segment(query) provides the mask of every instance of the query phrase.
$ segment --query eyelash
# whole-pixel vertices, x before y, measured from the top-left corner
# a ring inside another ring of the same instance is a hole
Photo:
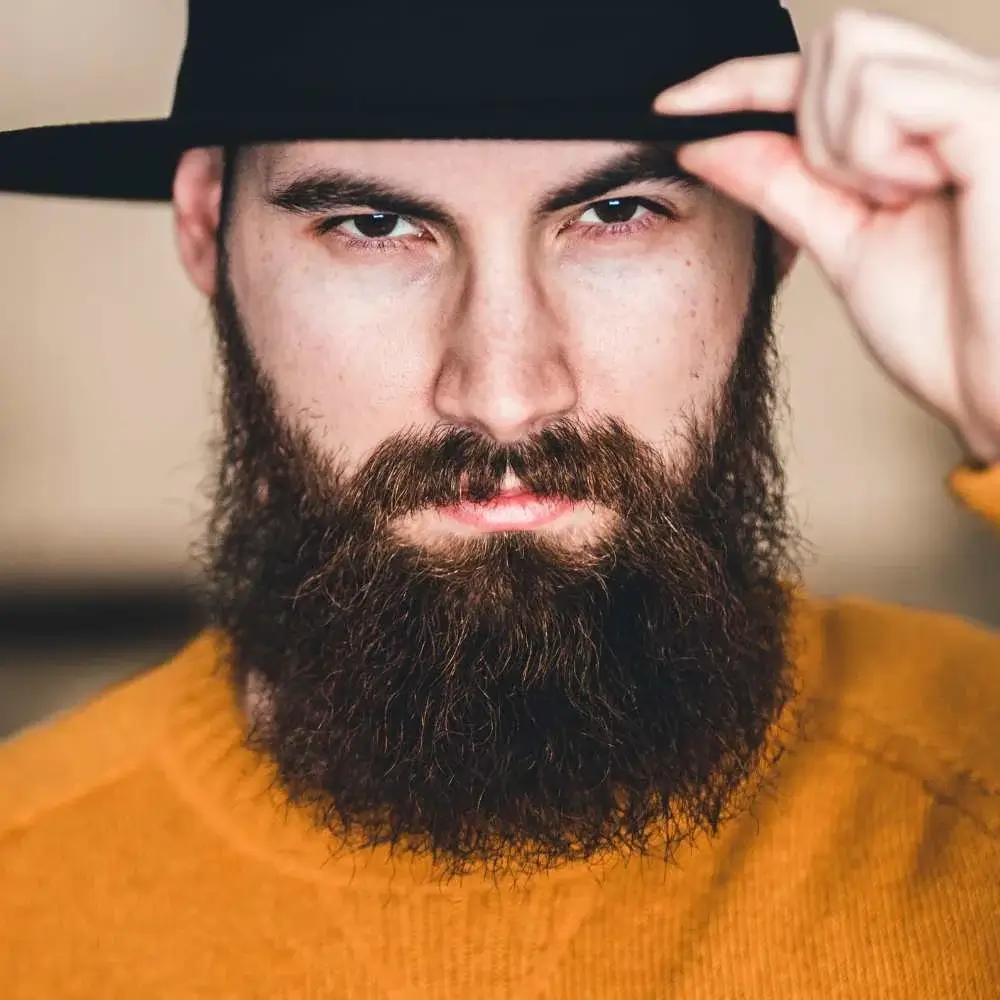
[[[586,235],[586,239],[603,239],[610,237],[633,236],[657,224],[658,217],[673,221],[679,217],[675,211],[657,202],[637,196],[626,198],[649,211],[636,221],[602,224],[585,223],[584,227],[595,235]],[[402,237],[362,238],[338,236],[343,245],[350,249],[365,253],[390,253],[408,249]],[[336,231],[343,224],[375,213],[357,213],[352,215],[330,216],[322,219],[313,226],[317,234],[323,236]],[[617,200],[626,200],[625,196],[597,201],[586,206],[580,214]],[[404,215],[398,217],[416,226]]]

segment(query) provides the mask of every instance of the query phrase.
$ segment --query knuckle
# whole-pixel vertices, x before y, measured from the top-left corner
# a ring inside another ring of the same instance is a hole
[[[830,23],[830,30],[833,43],[837,48],[849,46],[867,31],[872,21],[872,15],[866,11],[856,7],[846,7],[838,10],[832,17]]]
[[[860,60],[855,68],[854,75],[854,83],[861,101],[869,101],[876,97],[885,87],[890,77],[893,68],[884,61],[876,58],[866,58]]]

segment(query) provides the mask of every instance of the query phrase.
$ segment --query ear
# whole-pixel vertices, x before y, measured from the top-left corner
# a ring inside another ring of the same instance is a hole
[[[773,246],[774,250],[776,273],[779,283],[784,281],[792,269],[798,258],[799,247],[793,243],[780,233],[776,232]]]
[[[220,217],[223,160],[221,147],[191,149],[184,153],[179,162],[174,176],[173,195],[175,234],[181,261],[196,288],[208,297],[215,293],[218,265],[216,240]]]

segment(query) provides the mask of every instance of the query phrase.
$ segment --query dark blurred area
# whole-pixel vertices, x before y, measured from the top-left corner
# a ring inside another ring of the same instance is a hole
[[[139,580],[85,585],[60,584],[57,588],[0,591],[0,740],[30,724],[82,703],[108,686],[152,668],[170,658],[203,627],[204,617],[196,589],[181,582]]]

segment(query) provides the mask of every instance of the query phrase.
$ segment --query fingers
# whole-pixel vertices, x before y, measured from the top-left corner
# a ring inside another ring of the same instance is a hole
[[[830,38],[833,52],[831,79],[832,89],[841,90],[854,71],[858,62],[882,55],[931,63],[973,73],[988,73],[993,63],[991,59],[971,51],[939,33],[919,25],[887,16],[854,9],[844,9],[837,13],[823,33]],[[829,109],[838,117],[835,102]]]
[[[658,113],[693,114],[723,113],[743,110],[785,112],[799,110],[804,86],[804,76],[809,73],[814,53],[823,67],[818,79],[825,81],[822,103],[812,110],[823,111],[833,124],[843,120],[846,110],[844,95],[859,62],[881,54],[919,59],[986,77],[993,72],[995,61],[970,51],[928,29],[890,17],[852,9],[839,10],[827,28],[818,33],[803,53],[733,59],[660,93],[652,106]]]
[[[952,183],[962,188],[978,177],[996,184],[997,170],[996,158],[1000,147],[1000,71],[991,82],[957,73],[953,69],[913,62],[887,61],[867,63],[858,74],[855,101],[857,110],[848,117],[833,152],[836,159],[850,168],[855,177],[892,181],[930,190]]]
[[[805,55],[804,80],[799,104],[798,133],[805,160],[820,178],[883,202],[903,202],[908,195],[908,190],[881,177],[877,185],[858,183],[848,161],[841,155],[845,140],[844,130],[858,110],[850,80],[845,74],[842,41],[837,31],[828,29],[817,34],[810,42]]]
[[[970,52],[933,31],[892,18],[846,9],[810,41],[803,53],[733,60],[661,94],[653,108],[678,113],[722,112],[744,110],[795,111],[803,158],[818,178],[880,204],[899,205],[951,183],[950,166],[968,178],[975,156],[968,130],[988,133],[993,122],[1000,130],[1000,63]],[[978,119],[958,135],[950,134],[963,116],[963,108],[974,109]]]
[[[799,129],[809,160],[824,177],[863,190],[858,175],[872,179],[881,193],[914,194],[935,189],[945,181],[941,169],[927,150],[921,151],[902,141],[898,127],[880,137],[878,127],[890,124],[869,101],[880,89],[868,86],[868,74],[878,75],[882,66],[888,64],[926,67],[928,72],[937,71],[942,78],[950,74],[984,80],[997,71],[993,62],[928,29],[890,17],[849,9],[840,11],[816,40],[816,49],[823,57],[810,61],[799,119]],[[871,164],[853,163],[849,151],[855,144],[872,151],[881,148],[895,168],[884,174],[864,169]]]
[[[681,148],[677,157],[683,167],[704,178],[725,195],[749,206],[796,245],[814,254],[827,272],[836,281],[852,260],[852,242],[870,215],[870,208],[853,194],[837,185],[822,180],[808,167],[794,138],[774,133],[743,133],[723,138],[695,143]]]
[[[797,105],[802,70],[801,57],[796,54],[735,59],[722,64],[663,92],[656,99],[652,108],[659,113],[687,114],[720,113],[743,110],[788,112],[794,110]]]
[[[936,154],[933,146],[905,127],[896,110],[912,102],[917,96],[919,84],[928,79],[929,68],[924,63],[872,62],[863,65],[852,87],[845,117],[834,130],[829,152],[834,171],[844,185],[858,192],[877,191],[885,187],[930,193],[943,187],[949,180],[948,170]],[[953,102],[950,115],[955,116],[957,107]],[[945,76],[952,79],[952,71],[946,71]],[[939,75],[934,72],[935,86]]]
[[[804,63],[803,82],[798,106],[797,129],[804,157],[823,176],[833,181],[839,180],[840,172],[831,152],[832,124],[825,112],[827,101],[827,82],[830,76],[833,53],[833,36],[828,30],[819,33],[810,40],[804,51]]]

